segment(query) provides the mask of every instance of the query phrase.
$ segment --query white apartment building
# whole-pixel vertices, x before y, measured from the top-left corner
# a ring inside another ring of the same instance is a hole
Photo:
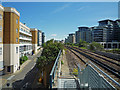
[[[27,25],[20,22],[20,26],[19,37],[19,47],[20,57],[26,55],[31,55],[32,53],[32,35],[30,31],[30,28],[26,26]]]

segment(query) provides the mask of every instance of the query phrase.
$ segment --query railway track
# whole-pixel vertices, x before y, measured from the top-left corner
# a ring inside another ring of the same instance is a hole
[[[92,61],[93,62],[100,66],[103,68],[108,71],[117,77],[117,78],[120,78],[120,74],[119,74],[120,72],[119,72],[119,69],[117,70],[114,65],[114,67],[112,67],[110,65],[108,65],[108,63],[105,63],[105,61],[103,62],[100,61],[101,59],[97,57],[92,57],[93,55],[88,54],[88,53],[84,52],[81,50],[72,47],[67,47],[69,50],[74,50],[75,52],[79,53]],[[81,58],[77,54],[76,56],[79,58]],[[100,60],[97,59],[100,59]],[[83,62],[84,62],[84,61]],[[110,64],[110,63],[109,64]]]

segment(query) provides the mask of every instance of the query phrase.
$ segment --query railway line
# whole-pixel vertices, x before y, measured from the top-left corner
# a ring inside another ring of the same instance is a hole
[[[89,59],[93,62],[97,64],[105,69],[110,72],[118,78],[120,78],[120,73],[119,75],[120,71],[119,72],[120,68],[119,70],[120,67],[118,66],[113,64],[113,63],[106,61],[103,59],[96,57],[95,56],[83,51],[73,47],[68,47],[66,48],[71,49],[79,53]]]
[[[82,62],[83,63],[85,64],[88,63],[89,60],[92,61],[93,63],[96,64],[99,68],[101,68],[104,72],[107,73],[110,77],[114,78],[114,80],[116,80],[118,83],[120,83],[119,81],[120,81],[120,74],[112,69],[111,69],[112,67],[108,66],[108,65],[106,65],[106,63],[102,63],[99,61],[97,59],[99,58],[95,59],[94,58],[90,57],[88,55],[87,56],[85,52],[82,52],[82,50],[81,51],[76,48],[76,49],[71,47],[66,47],[68,50],[71,51],[75,56],[78,57],[80,60],[79,61],[81,60]],[[120,88],[112,81],[110,79],[103,75],[108,81],[111,82],[116,88]],[[80,63],[78,62],[78,63]],[[76,50],[77,49],[77,50]],[[110,67],[110,68],[109,68]]]

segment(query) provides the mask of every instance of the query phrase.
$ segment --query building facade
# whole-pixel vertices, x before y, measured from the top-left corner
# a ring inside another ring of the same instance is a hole
[[[90,28],[88,27],[78,27],[78,32],[77,30],[75,34],[76,38],[76,43],[79,43],[81,39],[82,40],[87,42],[91,42],[92,40],[92,32]]]
[[[3,18],[4,10],[4,6],[3,8],[0,4],[0,76],[3,72]]]
[[[72,33],[71,34],[70,33],[68,37],[67,40],[68,38],[68,43],[75,43],[75,35],[76,34]]]
[[[26,55],[31,55],[32,53],[32,34],[29,27],[25,26],[27,25],[20,22],[20,28],[19,35],[20,33],[19,38],[19,43],[20,41],[19,47],[20,57]]]
[[[35,28],[31,28],[27,27],[25,23],[24,24],[20,22],[20,14],[15,8],[9,7],[3,7],[1,4],[0,6],[0,75],[4,74],[8,74],[13,73],[19,69],[20,65],[20,60],[19,62],[20,57],[25,55],[27,56],[32,55],[37,53],[38,46],[37,45],[38,41],[40,46],[44,43],[45,35],[40,30],[38,34],[38,30]]]
[[[35,28],[31,28],[30,31],[31,29],[32,37],[32,54],[36,54],[37,52],[37,34],[38,30]]]
[[[45,43],[45,35],[43,31],[42,34],[42,44]]]
[[[114,48],[120,48],[120,44],[119,46],[120,42],[120,20],[119,19],[114,21],[112,20],[106,19],[108,20],[105,20],[99,21],[99,26],[93,28],[92,32],[93,36],[93,41],[98,42],[104,46],[104,48],[109,48],[107,49]]]
[[[3,50],[4,66],[4,71],[5,75],[7,73],[14,73],[19,67],[19,25],[20,13],[14,8],[9,7],[5,7],[4,10],[4,25],[3,36],[4,34],[3,39],[3,45],[4,43]]]
[[[37,45],[40,46],[42,45],[42,31],[38,30],[38,34],[37,32],[38,36]]]

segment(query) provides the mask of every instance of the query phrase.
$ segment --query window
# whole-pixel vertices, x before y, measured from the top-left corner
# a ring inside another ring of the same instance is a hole
[[[2,20],[2,15],[0,13],[0,20]]]
[[[2,26],[0,26],[0,31],[2,31]]]
[[[2,47],[0,47],[0,55],[2,55]]]
[[[18,27],[16,30],[16,33],[18,33]]]
[[[16,19],[16,24],[18,24],[18,19]]]
[[[2,38],[0,36],[0,42],[2,42]]]
[[[18,38],[16,38],[16,42],[18,42]]]
[[[7,72],[10,72],[11,71],[11,67],[9,65],[7,68]]]
[[[16,53],[18,53],[18,47],[16,47]]]

